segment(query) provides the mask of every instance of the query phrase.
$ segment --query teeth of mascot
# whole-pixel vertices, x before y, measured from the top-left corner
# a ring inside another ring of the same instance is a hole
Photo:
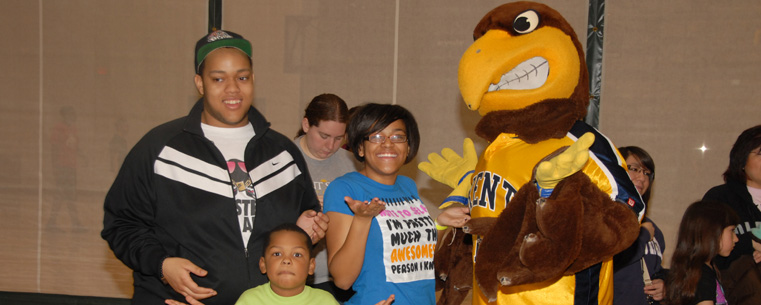
[[[508,72],[502,75],[500,81],[496,84],[490,84],[488,91],[490,92],[500,90],[522,90],[535,89],[543,86],[547,79],[549,72],[549,65],[546,59],[542,57],[534,57],[523,62]]]

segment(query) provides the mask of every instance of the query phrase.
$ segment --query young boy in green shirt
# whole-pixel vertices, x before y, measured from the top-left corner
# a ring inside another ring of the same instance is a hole
[[[303,229],[292,223],[285,223],[276,227],[265,236],[263,254],[259,261],[260,270],[267,275],[269,282],[247,290],[240,296],[235,305],[276,304],[280,305],[303,304],[308,305],[339,304],[329,292],[306,286],[306,278],[313,273],[315,266],[315,259],[311,256],[312,244],[311,239]],[[380,302],[375,305],[390,305],[394,300],[394,294],[387,299]],[[180,301],[167,300],[164,304],[173,305],[186,305]]]
[[[266,237],[264,250],[259,262],[260,271],[268,276],[269,282],[247,290],[243,293],[235,304],[240,305],[267,304],[338,304],[331,294],[325,291],[306,286],[307,276],[313,274],[315,266],[315,260],[311,255],[312,245],[310,237],[297,224],[285,223],[274,228]]]

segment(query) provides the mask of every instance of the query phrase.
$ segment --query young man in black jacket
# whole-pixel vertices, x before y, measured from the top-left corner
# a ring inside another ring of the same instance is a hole
[[[195,84],[202,97],[187,116],[158,126],[146,134],[129,153],[105,200],[104,228],[101,234],[119,259],[133,270],[134,286],[133,304],[163,304],[167,298],[195,304],[233,304],[243,291],[266,282],[267,278],[259,271],[258,262],[264,235],[277,225],[287,222],[296,223],[308,233],[315,242],[324,236],[328,221],[327,216],[322,215],[303,156],[291,140],[271,129],[263,116],[252,106],[254,86],[250,43],[238,34],[219,30],[202,38],[196,45]]]

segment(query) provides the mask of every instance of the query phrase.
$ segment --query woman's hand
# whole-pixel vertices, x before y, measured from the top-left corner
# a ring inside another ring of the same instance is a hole
[[[362,217],[371,218],[377,216],[381,211],[385,210],[386,203],[377,198],[378,197],[374,198],[370,201],[363,201],[355,200],[348,196],[344,197],[344,199],[356,217]]]
[[[441,226],[448,226],[460,228],[468,221],[471,219],[469,208],[465,206],[459,205],[454,205],[444,209],[438,217],[437,216],[436,222]]]
[[[353,216],[337,212],[327,212],[331,220],[327,233],[328,266],[336,286],[342,289],[348,289],[353,285],[359,274],[363,264],[368,235],[372,225],[376,221],[372,219],[385,209],[386,203],[374,197],[370,202],[354,200],[349,196],[345,196],[344,200],[354,214]]]

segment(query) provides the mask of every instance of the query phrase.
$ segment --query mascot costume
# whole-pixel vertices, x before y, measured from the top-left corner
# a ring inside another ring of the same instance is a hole
[[[630,246],[637,237],[645,206],[628,176],[625,163],[613,144],[603,135],[583,122],[588,104],[588,76],[581,46],[571,27],[558,12],[545,5],[531,2],[515,2],[499,6],[484,16],[474,30],[474,42],[465,52],[459,65],[458,78],[460,91],[469,109],[478,111],[483,116],[476,128],[476,133],[490,143],[479,159],[470,140],[465,140],[463,158],[446,147],[440,155],[434,153],[418,167],[434,179],[455,188],[442,205],[442,215],[461,202],[469,207],[470,216],[462,212],[463,230],[454,228],[442,235],[435,259],[438,288],[444,288],[438,304],[459,304],[472,287],[474,304],[612,304],[613,294],[612,256]]]

